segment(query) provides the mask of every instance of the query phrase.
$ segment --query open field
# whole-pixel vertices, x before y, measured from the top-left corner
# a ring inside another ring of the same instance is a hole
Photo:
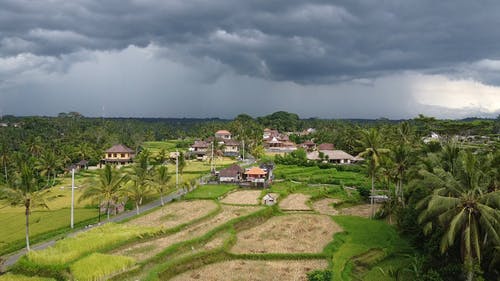
[[[339,213],[338,209],[333,208],[332,204],[335,204],[341,202],[339,199],[325,198],[320,200],[313,202],[313,209],[321,214],[330,215],[338,215]]]
[[[14,250],[25,246],[25,217],[24,210],[17,209],[3,210],[0,211],[0,253],[4,253],[9,250]],[[38,237],[45,237],[51,232],[66,231],[70,230],[70,209],[59,209],[51,211],[33,211],[30,216],[30,237],[32,241],[37,241]],[[97,221],[97,209],[75,209],[74,213],[75,217],[75,223],[86,221],[90,223]]]
[[[130,258],[121,256],[114,256],[97,253],[92,254],[79,260],[70,266],[70,270],[72,275],[75,280],[81,281],[85,281],[102,280],[111,275],[125,270],[130,267],[134,265],[134,260]]]
[[[324,247],[332,240],[334,234],[343,230],[329,217],[321,215],[305,215],[286,215],[273,217],[264,223],[256,227],[244,231],[237,234],[237,242],[230,251],[236,253],[318,253],[322,252]]]
[[[314,184],[330,184],[350,186],[369,186],[369,179],[363,174],[356,171],[341,171],[334,168],[328,169],[322,169],[316,166],[310,167],[303,167],[292,165],[279,165],[274,172],[276,179],[292,180],[293,181]]]
[[[401,238],[393,227],[382,221],[377,221],[359,217],[347,216],[334,216],[333,218],[346,232],[336,234],[334,238],[333,266],[332,271],[334,275],[334,280],[350,280],[352,265],[356,257],[366,257],[364,263],[373,266],[377,263],[382,261],[388,256],[409,251],[409,246],[407,242]],[[374,254],[369,254],[371,250]]]
[[[206,200],[196,200],[192,201],[184,201],[167,204],[163,207],[153,212],[132,220],[126,223],[127,224],[138,226],[161,227],[165,229],[171,228],[191,221],[202,217],[217,209],[217,205],[214,201]]]
[[[285,198],[280,201],[279,206],[282,210],[287,211],[308,211],[312,209],[306,204],[307,202],[310,198],[310,196],[304,194],[298,193],[294,194],[291,194]]]
[[[187,199],[217,199],[232,190],[236,189],[238,187],[235,185],[202,185],[192,192],[188,193],[185,197]]]
[[[239,190],[241,191],[236,191],[228,194],[228,195],[220,201],[223,203],[234,204],[238,204],[255,205],[259,204],[258,199],[260,196],[262,192],[259,190]]]
[[[325,260],[304,260],[298,261],[294,260],[270,261],[236,260],[221,262],[205,266],[201,268],[183,273],[170,280],[177,281],[202,281],[237,281],[241,280],[252,281],[267,281],[290,280],[298,280],[307,281],[306,273],[313,270],[326,268],[328,264]]]
[[[370,204],[359,204],[361,205],[350,206],[352,207],[340,208],[339,210],[340,214],[345,215],[354,216],[358,216],[367,218],[371,217],[372,212],[371,209],[372,208]],[[375,204],[374,207],[374,212],[376,213],[378,209],[379,209],[381,205],[379,204]]]
[[[246,206],[244,207],[228,205],[222,205],[222,211],[212,218],[202,222],[194,224],[179,232],[167,236],[136,244],[128,247],[124,247],[114,252],[112,254],[129,256],[134,258],[137,260],[143,260],[152,257],[166,248],[176,243],[183,241],[192,239],[202,235],[214,228],[240,216],[243,216],[257,211],[261,209],[261,207],[256,207]],[[143,251],[140,249],[148,249]]]

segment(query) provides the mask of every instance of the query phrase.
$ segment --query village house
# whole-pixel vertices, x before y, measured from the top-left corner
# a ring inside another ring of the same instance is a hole
[[[231,133],[229,131],[225,130],[220,130],[215,133],[215,138],[218,140],[222,140],[222,141],[226,140],[230,140],[232,137]]]
[[[232,139],[228,139],[230,140],[224,140],[223,151],[223,155],[229,157],[236,157],[240,155],[240,144],[239,142]]]
[[[192,144],[189,150],[191,155],[195,155],[196,159],[200,161],[203,161],[207,159],[207,155],[209,148],[209,143],[208,143],[204,141],[196,140],[193,145]]]
[[[242,179],[244,172],[245,172],[243,168],[236,164],[233,165],[227,168],[223,169],[219,172],[219,182],[224,183],[233,183],[240,182]]]
[[[81,170],[85,170],[88,169],[88,161],[86,160],[82,160],[76,163],[72,164],[65,169],[66,171],[67,172],[71,172],[74,168],[76,173],[77,172]]]
[[[350,164],[359,161],[360,159],[353,156],[341,150],[317,150],[319,151],[315,151],[307,153],[307,159],[309,160],[325,162],[336,164]]]
[[[284,134],[280,134],[279,132],[275,130],[265,129],[264,132],[263,145],[267,152],[275,152],[282,153],[291,152],[297,149],[296,144],[290,141],[288,135]]]
[[[330,143],[322,143],[317,146],[317,150],[321,151],[326,150],[334,150],[335,148],[334,149],[334,144]]]
[[[317,150],[316,149],[316,145],[312,140],[308,140],[301,144],[300,145],[301,148],[305,149],[305,150],[310,152],[311,151]]]
[[[246,170],[244,174],[245,176],[245,180],[250,183],[251,183],[252,186],[262,187],[266,187],[267,186],[267,182],[266,175],[267,177],[267,172],[262,169],[258,167],[253,167],[251,168]]]
[[[101,163],[108,164],[118,164],[122,165],[125,164],[132,163],[135,156],[135,151],[122,144],[117,144],[105,151],[104,157],[101,161]]]

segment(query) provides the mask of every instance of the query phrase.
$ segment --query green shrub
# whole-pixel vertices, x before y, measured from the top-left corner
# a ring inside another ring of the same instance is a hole
[[[317,270],[307,273],[307,275],[308,281],[328,281],[332,280],[332,272],[329,270]]]
[[[83,281],[90,280],[101,280],[105,277],[125,270],[130,267],[134,265],[135,262],[133,258],[122,256],[107,255],[105,254],[95,253],[78,261],[71,265],[70,270],[75,280]]]

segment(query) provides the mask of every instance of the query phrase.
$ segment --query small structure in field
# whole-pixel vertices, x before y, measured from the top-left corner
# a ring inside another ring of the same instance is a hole
[[[122,144],[117,144],[105,151],[104,157],[105,158],[101,159],[101,163],[108,164],[125,164],[132,163],[135,156],[135,151]]]
[[[321,150],[317,151],[314,151],[307,154],[307,158],[308,160],[312,160],[332,163],[337,164],[350,164],[359,161],[359,158],[356,158],[348,153],[341,150]]]
[[[263,203],[266,205],[271,206],[275,204],[276,204],[276,198],[275,198],[271,195],[270,194],[266,194],[262,199]]]
[[[224,169],[219,172],[219,182],[228,182],[232,183],[241,181],[243,176],[244,170],[243,168],[236,164]]]

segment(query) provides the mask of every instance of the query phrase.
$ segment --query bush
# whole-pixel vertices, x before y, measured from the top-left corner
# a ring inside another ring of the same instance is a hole
[[[370,194],[371,193],[370,188],[363,186],[360,186],[356,187],[356,188],[361,197],[365,200],[367,200],[369,198]]]
[[[328,281],[332,280],[332,272],[329,270],[317,270],[307,273],[307,275],[308,281]]]

